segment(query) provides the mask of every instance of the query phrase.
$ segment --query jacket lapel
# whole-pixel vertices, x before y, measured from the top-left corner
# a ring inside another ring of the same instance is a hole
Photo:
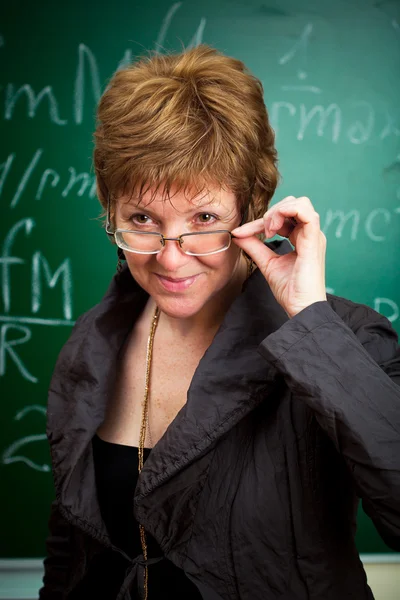
[[[70,337],[59,355],[49,389],[47,417],[47,433],[50,446],[56,495],[61,510],[65,516],[80,526],[90,523],[90,532],[103,541],[110,541],[101,517],[97,501],[91,441],[97,429],[104,419],[107,401],[113,388],[119,352],[128,334],[147,301],[147,295],[126,272],[114,278],[102,302],[78,319]]]

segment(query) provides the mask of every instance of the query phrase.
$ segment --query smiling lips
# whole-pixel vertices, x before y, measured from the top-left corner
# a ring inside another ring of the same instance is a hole
[[[156,274],[158,280],[164,288],[168,291],[174,292],[183,291],[190,287],[197,279],[200,275],[196,275],[184,278],[174,278],[163,276]]]

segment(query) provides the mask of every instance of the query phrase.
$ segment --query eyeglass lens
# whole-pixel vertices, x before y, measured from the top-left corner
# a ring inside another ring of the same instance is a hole
[[[191,255],[205,255],[215,253],[229,248],[231,239],[230,233],[227,230],[222,232],[209,232],[196,234],[184,235],[181,238],[181,247],[184,252]],[[119,246],[129,251],[147,254],[158,253],[162,248],[162,239],[160,235],[149,233],[143,234],[129,231],[122,231],[116,230],[116,241]]]

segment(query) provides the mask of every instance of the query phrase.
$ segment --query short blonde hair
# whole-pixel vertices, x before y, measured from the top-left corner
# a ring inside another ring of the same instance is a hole
[[[226,187],[235,193],[240,211],[248,210],[248,219],[260,217],[267,209],[278,182],[277,155],[274,143],[274,135],[263,99],[263,88],[259,79],[252,75],[241,61],[223,54],[213,48],[203,44],[178,54],[146,56],[114,74],[98,105],[98,119],[95,135],[94,162],[99,200],[105,209],[109,194],[112,201],[120,195],[136,193],[139,198],[150,189],[163,190],[169,195],[171,188],[201,191],[209,184]]]

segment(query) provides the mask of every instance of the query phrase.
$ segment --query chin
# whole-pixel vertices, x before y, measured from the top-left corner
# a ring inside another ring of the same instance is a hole
[[[198,296],[193,298],[181,296],[166,296],[154,295],[153,299],[161,311],[172,318],[183,319],[193,317],[201,311],[208,302],[209,298],[205,298],[203,302]]]

